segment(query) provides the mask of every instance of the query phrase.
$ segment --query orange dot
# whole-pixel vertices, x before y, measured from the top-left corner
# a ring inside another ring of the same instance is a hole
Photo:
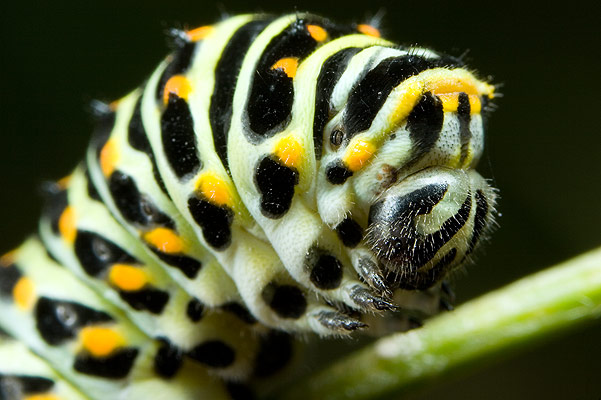
[[[357,29],[359,32],[364,34],[370,36],[378,38],[382,36],[381,35],[380,31],[376,28],[370,25],[366,24],[359,24],[358,26],[357,24]]]
[[[23,400],[62,400],[59,396],[52,394],[34,394],[36,395],[31,395],[23,397]]]
[[[16,249],[6,253],[0,257],[0,267],[8,267],[12,265],[14,263],[17,249],[16,251]]]
[[[231,191],[228,183],[214,173],[208,172],[202,175],[199,179],[196,186],[196,191],[210,201],[219,206],[226,205],[230,206],[232,202]]]
[[[75,211],[72,206],[67,206],[64,210],[59,218],[58,225],[59,231],[64,239],[65,240],[70,243],[74,242],[76,235],[76,220]]]
[[[13,289],[13,298],[18,307],[23,310],[29,310],[33,305],[35,299],[34,286],[33,282],[29,278],[25,277],[21,277],[17,282]]]
[[[286,58],[282,58],[272,65],[271,69],[273,70],[278,69],[282,69],[288,77],[293,78],[296,74],[298,66],[298,58],[294,57],[288,57]]]
[[[275,148],[274,153],[280,160],[283,164],[289,167],[297,167],[302,159],[303,150],[302,146],[293,135],[290,135],[278,141]]]
[[[114,139],[110,139],[103,147],[100,153],[100,161],[99,159],[101,169],[105,177],[109,177],[112,173],[118,160],[118,153],[117,146]]]
[[[123,264],[113,264],[109,273],[109,278],[110,282],[122,290],[129,291],[135,291],[140,289],[148,283],[147,275],[141,268]]]
[[[192,89],[190,83],[188,79],[182,75],[174,75],[169,79],[165,85],[164,89],[163,100],[164,104],[167,105],[169,100],[169,95],[173,93],[177,96],[186,100],[187,100]]]
[[[79,336],[82,346],[91,354],[96,357],[104,357],[109,355],[117,348],[124,345],[125,341],[124,338],[117,332],[110,328],[102,327],[85,327],[80,331]]]
[[[354,144],[349,147],[345,161],[348,167],[351,171],[355,172],[361,169],[364,165],[371,157],[375,153],[375,148],[373,144],[366,140],[357,140]]]
[[[184,244],[182,240],[174,231],[167,228],[160,227],[146,233],[143,237],[146,242],[152,245],[159,250],[166,253],[178,253],[182,252],[184,248]]]
[[[310,34],[314,40],[318,41],[316,42],[321,42],[326,40],[328,35],[325,29],[317,25],[307,25],[307,29]]]
[[[57,180],[57,185],[60,190],[63,190],[67,188],[71,179],[71,175],[67,175],[59,180],[58,182]]]
[[[209,34],[213,32],[214,28],[215,27],[208,25],[210,26],[202,26],[185,32],[189,40],[193,42],[199,41],[206,38]]]

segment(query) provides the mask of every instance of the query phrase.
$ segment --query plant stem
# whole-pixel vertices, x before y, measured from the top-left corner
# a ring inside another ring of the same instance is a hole
[[[408,332],[385,337],[292,386],[276,398],[293,399],[370,399],[403,392],[419,384],[423,384],[444,374],[456,372],[470,365],[481,364],[486,360],[533,341],[544,338],[577,326],[601,316],[601,247],[541,272],[532,275],[462,305],[452,312],[433,318],[421,328]]]

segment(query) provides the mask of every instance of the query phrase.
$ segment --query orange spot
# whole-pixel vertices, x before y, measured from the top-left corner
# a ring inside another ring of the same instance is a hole
[[[480,97],[477,95],[469,95],[470,111],[471,114],[476,114],[480,113],[481,109],[481,104]]]
[[[182,75],[174,75],[169,79],[165,85],[164,89],[163,100],[164,104],[167,105],[169,100],[169,95],[172,93],[183,99],[187,100],[192,88],[188,79]]]
[[[109,109],[114,112],[115,111],[116,111],[119,105],[122,100],[123,99],[117,99],[119,100],[115,100],[109,103]]]
[[[124,338],[117,332],[110,328],[102,327],[85,327],[80,331],[79,336],[82,346],[92,355],[96,357],[104,357],[109,355],[117,348],[125,344]]]
[[[183,251],[184,245],[182,240],[174,231],[167,228],[160,227],[146,233],[143,237],[146,242],[152,245],[159,250],[166,253],[179,253]]]
[[[202,40],[206,38],[209,34],[213,32],[214,28],[215,27],[208,25],[210,26],[202,26],[185,32],[189,40],[194,42]]]
[[[75,211],[72,206],[67,206],[64,210],[59,218],[58,225],[59,231],[64,239],[69,243],[73,243],[76,236]]]
[[[298,58],[294,57],[286,57],[288,58],[283,58],[279,60],[274,64],[272,65],[271,69],[282,69],[283,71],[288,77],[293,78],[296,74],[298,66]]]
[[[292,134],[286,137],[279,140],[275,147],[274,152],[283,164],[289,167],[297,167],[302,160],[303,150],[302,146]]]
[[[71,175],[69,175],[62,178],[56,183],[59,189],[64,190],[67,188],[71,179]]]
[[[454,93],[446,93],[444,94],[439,94],[437,95],[442,102],[443,106],[443,111],[446,112],[456,112],[458,108],[458,94]]]
[[[196,185],[196,191],[210,201],[219,206],[226,205],[230,206],[232,202],[231,193],[228,183],[212,172],[207,172],[200,177]]]
[[[356,27],[359,32],[364,34],[370,36],[378,38],[382,36],[381,35],[380,31],[376,28],[370,25],[366,24],[360,24]]]
[[[32,395],[23,397],[23,400],[62,400],[59,396],[52,394],[34,394],[36,395]]]
[[[148,283],[147,275],[141,268],[123,264],[113,264],[109,273],[109,278],[110,282],[122,290],[129,291],[135,291],[140,289]]]
[[[328,35],[325,29],[317,25],[307,25],[307,29],[310,34],[312,38],[318,42],[321,42],[326,40]]]
[[[105,177],[109,177],[112,173],[118,160],[118,151],[117,146],[114,139],[110,139],[103,147],[100,153],[100,166],[103,173]]]
[[[14,263],[17,250],[13,250],[7,253],[6,253],[0,257],[0,267],[8,267],[12,265]]]
[[[18,307],[23,310],[29,310],[33,305],[35,299],[34,286],[33,282],[29,278],[25,277],[21,277],[17,282],[13,289],[13,298]]]
[[[345,158],[345,162],[348,167],[351,171],[355,172],[361,169],[364,165],[371,157],[374,153],[375,149],[374,145],[370,141],[360,139],[350,146]]]

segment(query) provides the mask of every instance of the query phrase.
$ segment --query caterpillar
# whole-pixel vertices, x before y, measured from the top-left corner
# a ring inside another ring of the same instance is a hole
[[[114,103],[94,103],[97,124],[83,161],[70,175],[50,185],[38,232],[0,259],[0,399],[151,398],[247,398],[253,395],[247,387],[279,374],[291,363],[298,335],[347,337],[360,330],[376,334],[408,327],[450,305],[447,277],[467,262],[494,222],[496,192],[475,169],[483,150],[484,125],[495,96],[494,86],[476,77],[461,60],[426,48],[400,46],[381,38],[378,29],[367,24],[340,25],[309,13],[281,16],[243,15],[191,30],[172,30],[175,51],[166,58],[142,86]]]

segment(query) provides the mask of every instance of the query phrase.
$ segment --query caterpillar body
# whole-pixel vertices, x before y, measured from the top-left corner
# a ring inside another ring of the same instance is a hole
[[[462,61],[424,48],[399,46],[380,38],[376,28],[366,25],[343,26],[307,13],[277,17],[247,14],[188,31],[174,31],[176,48],[141,87],[114,103],[95,105],[99,120],[84,160],[73,173],[52,185],[37,235],[0,259],[0,327],[7,335],[0,340],[0,399],[63,398],[246,398],[251,394],[238,383],[260,380],[281,371],[293,355],[293,335],[347,336],[356,331],[408,320],[410,316],[437,313],[449,295],[443,279],[466,262],[492,224],[496,193],[474,169],[483,151],[484,122],[495,88],[466,69]]]

